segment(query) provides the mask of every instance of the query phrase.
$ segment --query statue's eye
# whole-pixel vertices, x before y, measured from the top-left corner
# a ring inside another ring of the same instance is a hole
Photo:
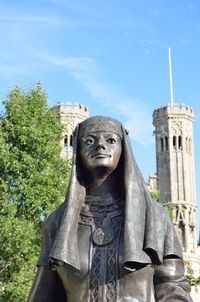
[[[116,142],[117,141],[113,138],[110,138],[106,141],[110,144],[115,144]]]
[[[94,143],[94,139],[90,138],[86,139],[85,143],[88,145],[90,145]]]

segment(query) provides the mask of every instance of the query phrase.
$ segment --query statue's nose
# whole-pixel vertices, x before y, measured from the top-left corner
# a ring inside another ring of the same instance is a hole
[[[97,149],[105,149],[105,146],[103,141],[101,140],[99,140],[97,145]]]

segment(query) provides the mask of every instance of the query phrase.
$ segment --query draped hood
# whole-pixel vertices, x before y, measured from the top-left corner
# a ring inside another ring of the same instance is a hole
[[[46,221],[46,229],[50,229],[54,228],[54,236],[51,236],[51,243],[48,248],[44,246],[39,262],[39,265],[43,263],[48,259],[60,260],[80,271],[80,262],[78,248],[78,224],[80,212],[85,200],[86,194],[86,190],[81,179],[81,173],[79,153],[79,139],[83,129],[89,127],[93,124],[93,131],[102,131],[101,123],[105,131],[109,128],[109,131],[117,132],[122,141],[122,156],[123,164],[122,181],[124,184],[125,214],[123,244],[123,257],[122,261],[124,268],[131,270],[131,269],[149,264],[161,264],[164,258],[172,256],[182,258],[180,243],[179,242],[172,223],[167,212],[159,203],[152,200],[137,165],[133,155],[128,133],[119,121],[106,117],[98,116],[87,119],[78,125],[74,133],[73,154],[71,176],[66,197],[64,202]]]

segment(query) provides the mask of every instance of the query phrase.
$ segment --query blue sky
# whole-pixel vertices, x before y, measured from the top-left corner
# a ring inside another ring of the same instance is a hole
[[[116,0],[83,0],[51,0],[30,1],[24,0],[8,1],[0,0],[0,102],[6,97],[8,90],[19,82],[23,88],[32,87],[39,79],[48,93],[50,105],[60,101],[78,102],[90,107],[90,115],[109,115],[121,120],[129,130],[133,145],[134,153],[140,168],[146,179],[149,173],[155,171],[155,146],[152,122],[152,114],[154,109],[169,102],[170,98],[168,67],[168,47],[172,48],[174,95],[175,102],[184,103],[192,107],[195,113],[194,135],[195,139],[196,171],[197,185],[200,180],[200,166],[199,162],[200,148],[200,87],[199,83],[200,75],[200,0],[148,0],[138,1],[126,0],[122,1]],[[200,198],[200,190],[198,189],[198,201]]]

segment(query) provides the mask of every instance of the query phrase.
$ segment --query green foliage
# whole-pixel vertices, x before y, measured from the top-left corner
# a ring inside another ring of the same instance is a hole
[[[190,292],[191,291],[191,287],[194,286],[196,286],[200,284],[200,275],[199,277],[195,277],[194,272],[192,268],[191,264],[187,263],[186,266],[186,276],[188,280],[190,288]]]
[[[152,199],[156,201],[159,201],[159,198],[160,194],[158,190],[157,190],[150,192]]]
[[[0,301],[3,302],[13,301],[18,302],[26,301],[29,290],[33,280],[34,270],[37,260],[40,247],[40,233],[42,222],[55,207],[60,204],[65,192],[69,174],[70,166],[66,160],[60,158],[60,143],[62,135],[62,128],[57,118],[52,110],[49,110],[47,104],[47,97],[40,84],[35,87],[27,91],[23,92],[19,86],[13,88],[4,103],[5,107],[5,114],[1,117],[0,128],[0,240]]]

